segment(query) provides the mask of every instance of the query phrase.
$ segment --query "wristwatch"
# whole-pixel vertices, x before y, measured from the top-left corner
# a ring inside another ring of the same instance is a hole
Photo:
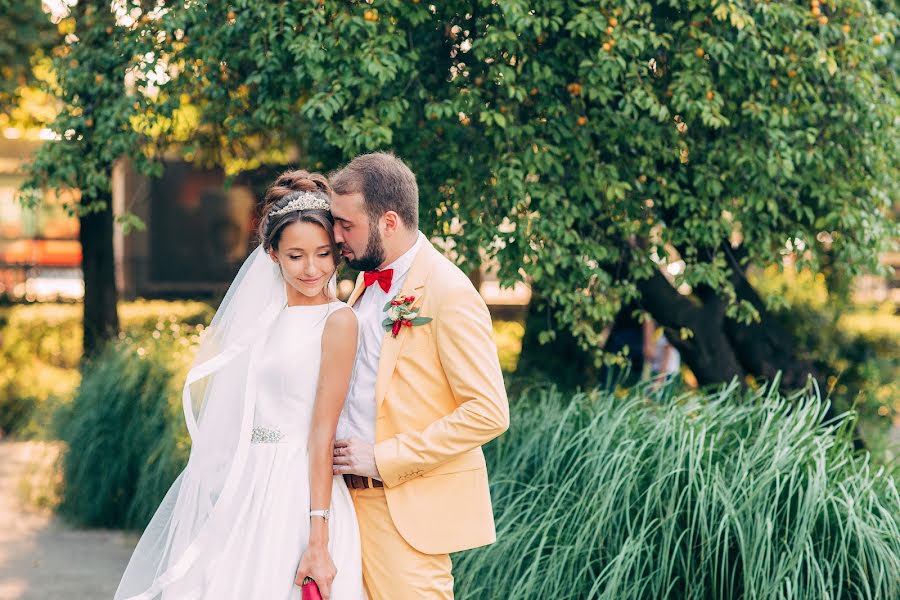
[[[330,510],[326,509],[324,510],[312,510],[308,513],[310,517],[320,517],[327,521],[329,520],[330,514]]]

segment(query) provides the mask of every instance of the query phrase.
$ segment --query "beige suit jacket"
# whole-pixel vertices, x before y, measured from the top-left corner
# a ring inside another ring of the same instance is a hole
[[[376,463],[384,483],[387,503],[396,528],[411,546],[426,554],[445,554],[492,543],[496,538],[485,460],[481,446],[509,429],[509,407],[488,310],[481,296],[464,273],[427,242],[418,251],[400,293],[415,296],[420,315],[434,320],[424,325],[402,328],[396,338],[385,332],[376,384]],[[364,290],[361,273],[348,302],[352,305]]]

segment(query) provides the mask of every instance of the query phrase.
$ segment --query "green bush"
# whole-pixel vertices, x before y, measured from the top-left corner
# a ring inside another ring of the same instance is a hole
[[[600,391],[568,397],[554,390],[536,391],[514,403],[511,431],[487,447],[498,533],[498,543],[454,557],[459,598],[606,598],[619,600],[654,598],[900,598],[900,499],[893,479],[852,452],[848,418],[819,427],[825,404],[811,397],[782,398],[774,390],[751,392],[733,385],[707,396],[689,394],[667,401],[653,402],[638,388],[626,400]]]
[[[23,305],[0,308],[0,431],[5,433],[22,432],[28,428],[36,409],[48,403],[55,404],[58,399],[69,395],[78,384],[79,377],[77,367],[80,351],[77,315],[79,308],[71,305]]]
[[[859,413],[861,430],[867,446],[878,461],[888,465],[895,461],[900,449],[890,446],[891,427],[900,417],[900,319],[895,303],[888,301],[880,305],[858,305],[828,291],[824,275],[790,269],[782,273],[772,267],[754,281],[765,295],[781,294],[790,304],[774,308],[774,314],[795,339],[799,357],[813,362],[828,378],[827,393],[840,411],[852,409]]]
[[[73,402],[58,414],[58,434],[68,447],[63,457],[64,483],[60,513],[81,525],[135,529],[144,527],[187,459],[189,443],[181,412],[180,386],[198,338],[196,328],[186,328],[176,323],[161,323],[152,335],[136,340],[126,338],[111,345],[100,356],[85,367],[83,379]]]
[[[82,353],[81,306],[77,304],[26,304],[0,307],[0,431],[22,437],[46,437],[48,424],[57,408],[70,402],[78,387],[80,379],[79,365]],[[212,315],[212,307],[202,302],[138,301],[120,303],[120,313],[124,336],[150,338],[154,331],[208,323]]]

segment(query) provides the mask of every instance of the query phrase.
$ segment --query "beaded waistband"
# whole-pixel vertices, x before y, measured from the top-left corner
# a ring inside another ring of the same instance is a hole
[[[277,443],[283,440],[285,436],[285,434],[279,430],[260,426],[257,426],[252,429],[251,439],[251,443]]]

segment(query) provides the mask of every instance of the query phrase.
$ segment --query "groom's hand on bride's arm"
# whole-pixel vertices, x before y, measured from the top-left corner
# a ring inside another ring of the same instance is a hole
[[[380,480],[381,478],[375,460],[374,445],[357,439],[349,439],[347,440],[337,440],[334,445],[333,460],[333,471],[335,475],[341,475],[352,474]]]

